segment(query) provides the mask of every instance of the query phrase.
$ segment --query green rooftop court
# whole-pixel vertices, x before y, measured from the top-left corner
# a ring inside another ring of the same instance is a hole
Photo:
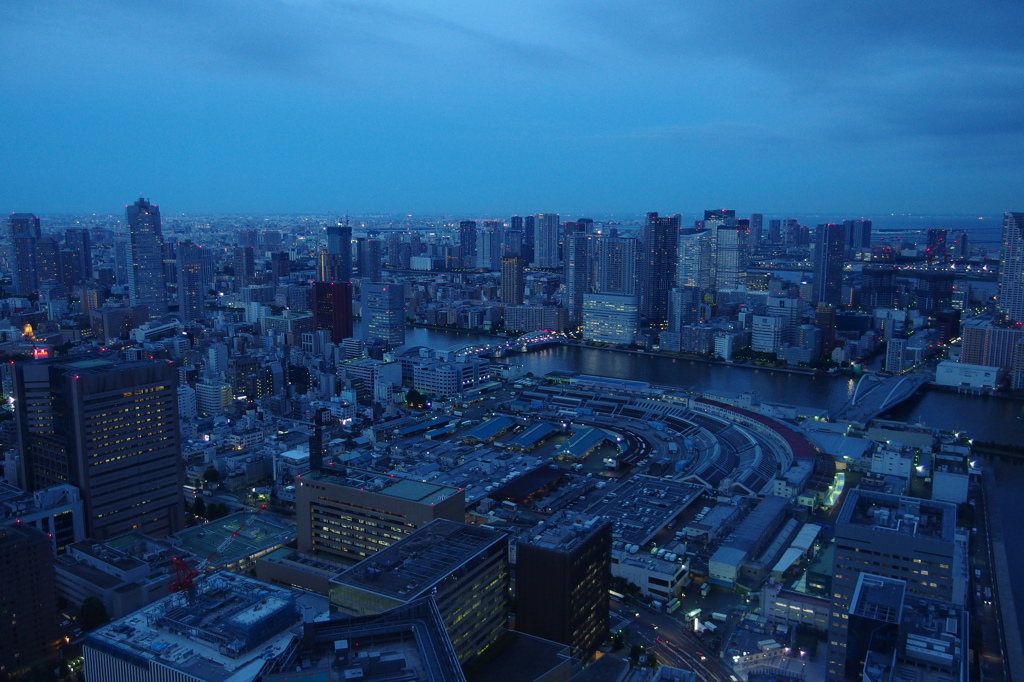
[[[427,504],[438,503],[458,493],[460,489],[442,485],[352,468],[339,467],[335,469],[321,469],[302,474],[302,478],[333,484],[405,500]]]
[[[223,568],[230,570],[244,569],[259,557],[285,545],[297,536],[294,524],[281,521],[263,514],[245,525],[246,521],[256,512],[239,512],[208,523],[183,530],[168,538],[173,544],[196,557],[196,561],[200,562],[211,556],[226,539],[234,535],[233,541],[211,559],[209,569]]]

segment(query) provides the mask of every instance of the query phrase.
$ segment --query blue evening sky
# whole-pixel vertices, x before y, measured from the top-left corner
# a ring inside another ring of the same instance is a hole
[[[168,212],[218,212],[601,213],[678,212],[720,205],[767,213],[824,211],[851,215],[896,212],[992,214],[1024,206],[1024,2],[733,0],[707,1],[520,0],[516,2],[305,0],[1,0],[0,13],[0,211],[113,212],[143,193]]]

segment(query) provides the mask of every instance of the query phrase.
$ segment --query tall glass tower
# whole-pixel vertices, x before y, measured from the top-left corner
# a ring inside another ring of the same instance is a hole
[[[1006,212],[1004,218],[1002,245],[1000,257],[1000,270],[998,286],[998,310],[1013,322],[1024,321],[1024,212]]]
[[[129,292],[132,305],[148,305],[150,317],[157,317],[167,312],[166,289],[163,270],[163,238],[159,208],[151,204],[148,199],[140,197],[134,204],[126,207],[126,219],[129,230],[130,264],[128,271]]]

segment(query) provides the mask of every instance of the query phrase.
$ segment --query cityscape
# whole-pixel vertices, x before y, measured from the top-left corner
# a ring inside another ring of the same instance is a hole
[[[7,0],[0,9],[0,426],[0,682],[1012,682],[1023,678],[1024,534],[1013,529],[1024,487],[1024,41],[1024,6],[987,0],[971,4],[684,2],[421,3],[414,0],[218,0],[130,3]]]
[[[343,674],[369,680],[795,680],[1010,679],[1021,652],[1010,557],[1020,549],[1000,514],[1001,472],[1024,454],[995,424],[1015,426],[1024,377],[1024,213],[1005,213],[997,243],[975,228],[889,227],[866,217],[809,226],[797,220],[711,208],[687,222],[678,214],[594,219],[547,213],[502,218],[165,216],[150,198],[138,197],[119,215],[9,215],[3,255],[3,424],[4,613],[13,627],[3,641],[3,671],[10,679],[60,679],[315,680]],[[988,417],[950,417],[979,407]]]

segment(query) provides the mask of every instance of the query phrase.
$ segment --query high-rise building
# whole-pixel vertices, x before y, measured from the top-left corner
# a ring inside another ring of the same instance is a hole
[[[1024,212],[1008,212],[1004,215],[997,303],[998,310],[1013,322],[1024,321]]]
[[[540,268],[553,268],[559,266],[558,249],[559,240],[561,232],[560,219],[559,214],[537,214],[536,219],[534,250],[535,257],[534,264]]]
[[[359,276],[365,280],[371,282],[377,282],[381,281],[381,243],[379,239],[365,238],[359,238],[356,243],[356,252],[359,271]]]
[[[464,220],[459,222],[459,252],[461,263],[461,267],[469,269],[475,269],[477,264],[477,222],[474,220]]]
[[[12,285],[15,293],[24,294],[35,292],[38,286],[38,280],[36,274],[36,242],[41,237],[40,224],[39,218],[32,214],[26,213],[13,213],[8,219],[12,244]]]
[[[573,232],[566,237],[565,254],[565,303],[568,313],[569,324],[571,328],[579,327],[582,323],[583,296],[590,291],[590,258],[591,236],[582,232]]]
[[[676,272],[678,240],[681,217],[677,214],[672,216],[660,217],[657,212],[648,212],[641,234],[640,286],[640,314],[647,325],[656,328],[666,328],[668,316],[668,302],[669,292],[673,285]]]
[[[638,294],[639,286],[639,279],[637,271],[639,255],[639,241],[633,238],[602,237],[596,239],[598,265],[596,275],[596,287],[598,292],[634,296]]]
[[[252,247],[243,246],[234,248],[233,253],[233,264],[234,274],[239,288],[256,284],[255,250]]]
[[[405,314],[404,285],[400,283],[371,283],[363,285],[362,302],[362,313],[366,323],[366,333],[368,338],[379,338],[394,346],[401,345],[405,340]]]
[[[826,303],[818,303],[816,307],[814,324],[819,330],[821,334],[821,357],[827,360],[831,358],[831,355],[836,346],[836,308]]]
[[[78,270],[81,274],[82,279],[92,279],[92,271],[91,235],[88,229],[69,229],[65,231],[65,247],[74,251],[78,261]]]
[[[617,344],[633,344],[636,339],[639,317],[639,305],[636,296],[630,296],[614,294],[585,294],[583,304],[583,338],[590,341]]]
[[[710,230],[695,228],[685,228],[680,231],[676,277],[677,286],[690,286],[706,290],[712,288],[712,268],[713,254],[712,247],[714,235]]]
[[[27,524],[18,523],[0,527],[0,559],[3,563],[3,579],[0,583],[0,635],[0,679],[15,679],[15,674],[57,652],[59,638],[57,594],[54,563],[50,543],[45,534]]]
[[[492,220],[485,220],[478,231],[476,268],[487,270],[494,270],[500,268],[501,240],[502,236],[500,222]]]
[[[36,274],[38,284],[49,280],[56,281],[61,281],[60,245],[54,234],[43,234],[36,242]]]
[[[190,242],[177,245],[177,294],[179,314],[184,322],[191,322],[203,319],[205,315],[205,302],[207,290],[210,283],[205,279],[206,269],[204,265],[204,251],[202,247]]]
[[[947,245],[948,229],[929,228],[926,233],[926,260],[929,264],[934,263],[947,263],[949,260],[949,250]]]
[[[861,670],[847,670],[847,641],[851,607],[861,573],[905,580],[908,594],[947,601],[954,600],[955,584],[953,565],[967,558],[959,556],[955,539],[956,507],[951,503],[905,497],[855,488],[848,493],[835,525],[836,534],[828,641],[827,679],[836,682],[848,679],[861,679]]]
[[[352,230],[347,220],[343,223],[339,222],[334,225],[327,225],[327,244],[325,260],[328,262],[329,276],[322,278],[322,282],[336,280],[346,282],[351,281],[353,270],[351,240],[352,242]]]
[[[968,254],[968,234],[965,232],[959,232],[954,235],[954,240],[951,249],[951,258],[958,261],[966,259]]]
[[[332,560],[353,563],[361,561],[413,533],[418,528],[438,518],[461,522],[465,516],[465,493],[461,489],[355,469],[331,468],[305,473],[296,479],[297,549],[303,552],[314,552]]]
[[[507,306],[515,306],[522,305],[524,301],[524,263],[522,258],[516,257],[502,258],[501,265],[501,296],[503,303]]]
[[[534,215],[528,215],[523,218],[523,240],[524,247],[523,258],[527,264],[535,263],[535,230],[536,220]]]
[[[672,289],[670,295],[669,330],[673,332],[680,332],[685,325],[698,324],[701,320],[702,314],[702,290],[694,286],[680,286]]]
[[[21,476],[28,491],[67,483],[78,487],[84,503],[87,535],[100,540],[133,530],[160,536],[179,531],[184,521],[183,475],[178,426],[176,387],[177,381],[173,365],[165,361],[116,362],[95,356],[82,356],[72,360],[61,358],[14,365]]]
[[[763,236],[763,214],[757,213],[751,214],[750,223],[750,227],[748,244],[751,249],[755,249],[761,244]]]
[[[836,305],[840,304],[843,270],[845,230],[842,224],[822,224],[817,227],[813,254],[814,264],[814,273],[813,294],[810,302],[815,305],[822,303]]]
[[[351,283],[343,281],[332,282],[312,282],[312,301],[313,323],[314,330],[326,329],[330,331],[331,343],[340,344],[343,339],[351,337],[353,332],[352,287]]]
[[[129,248],[128,285],[132,306],[146,305],[152,317],[159,317],[167,311],[167,302],[163,266],[163,252],[164,246],[160,212],[158,206],[152,205],[149,200],[141,197],[133,204],[126,207],[126,220],[129,231]]]
[[[516,630],[571,646],[581,652],[584,659],[594,653],[608,634],[609,590],[611,586],[611,522],[564,513],[549,519],[542,531],[530,534],[530,540],[521,539],[517,546],[516,611]]]
[[[713,289],[735,289],[745,287],[749,257],[749,249],[747,243],[747,225],[730,218],[719,224],[715,227],[714,241],[715,249],[713,274],[714,280]]]
[[[871,248],[872,221],[868,219],[852,220],[844,220],[843,224],[845,235],[845,247],[849,250],[856,250],[867,249]]]

